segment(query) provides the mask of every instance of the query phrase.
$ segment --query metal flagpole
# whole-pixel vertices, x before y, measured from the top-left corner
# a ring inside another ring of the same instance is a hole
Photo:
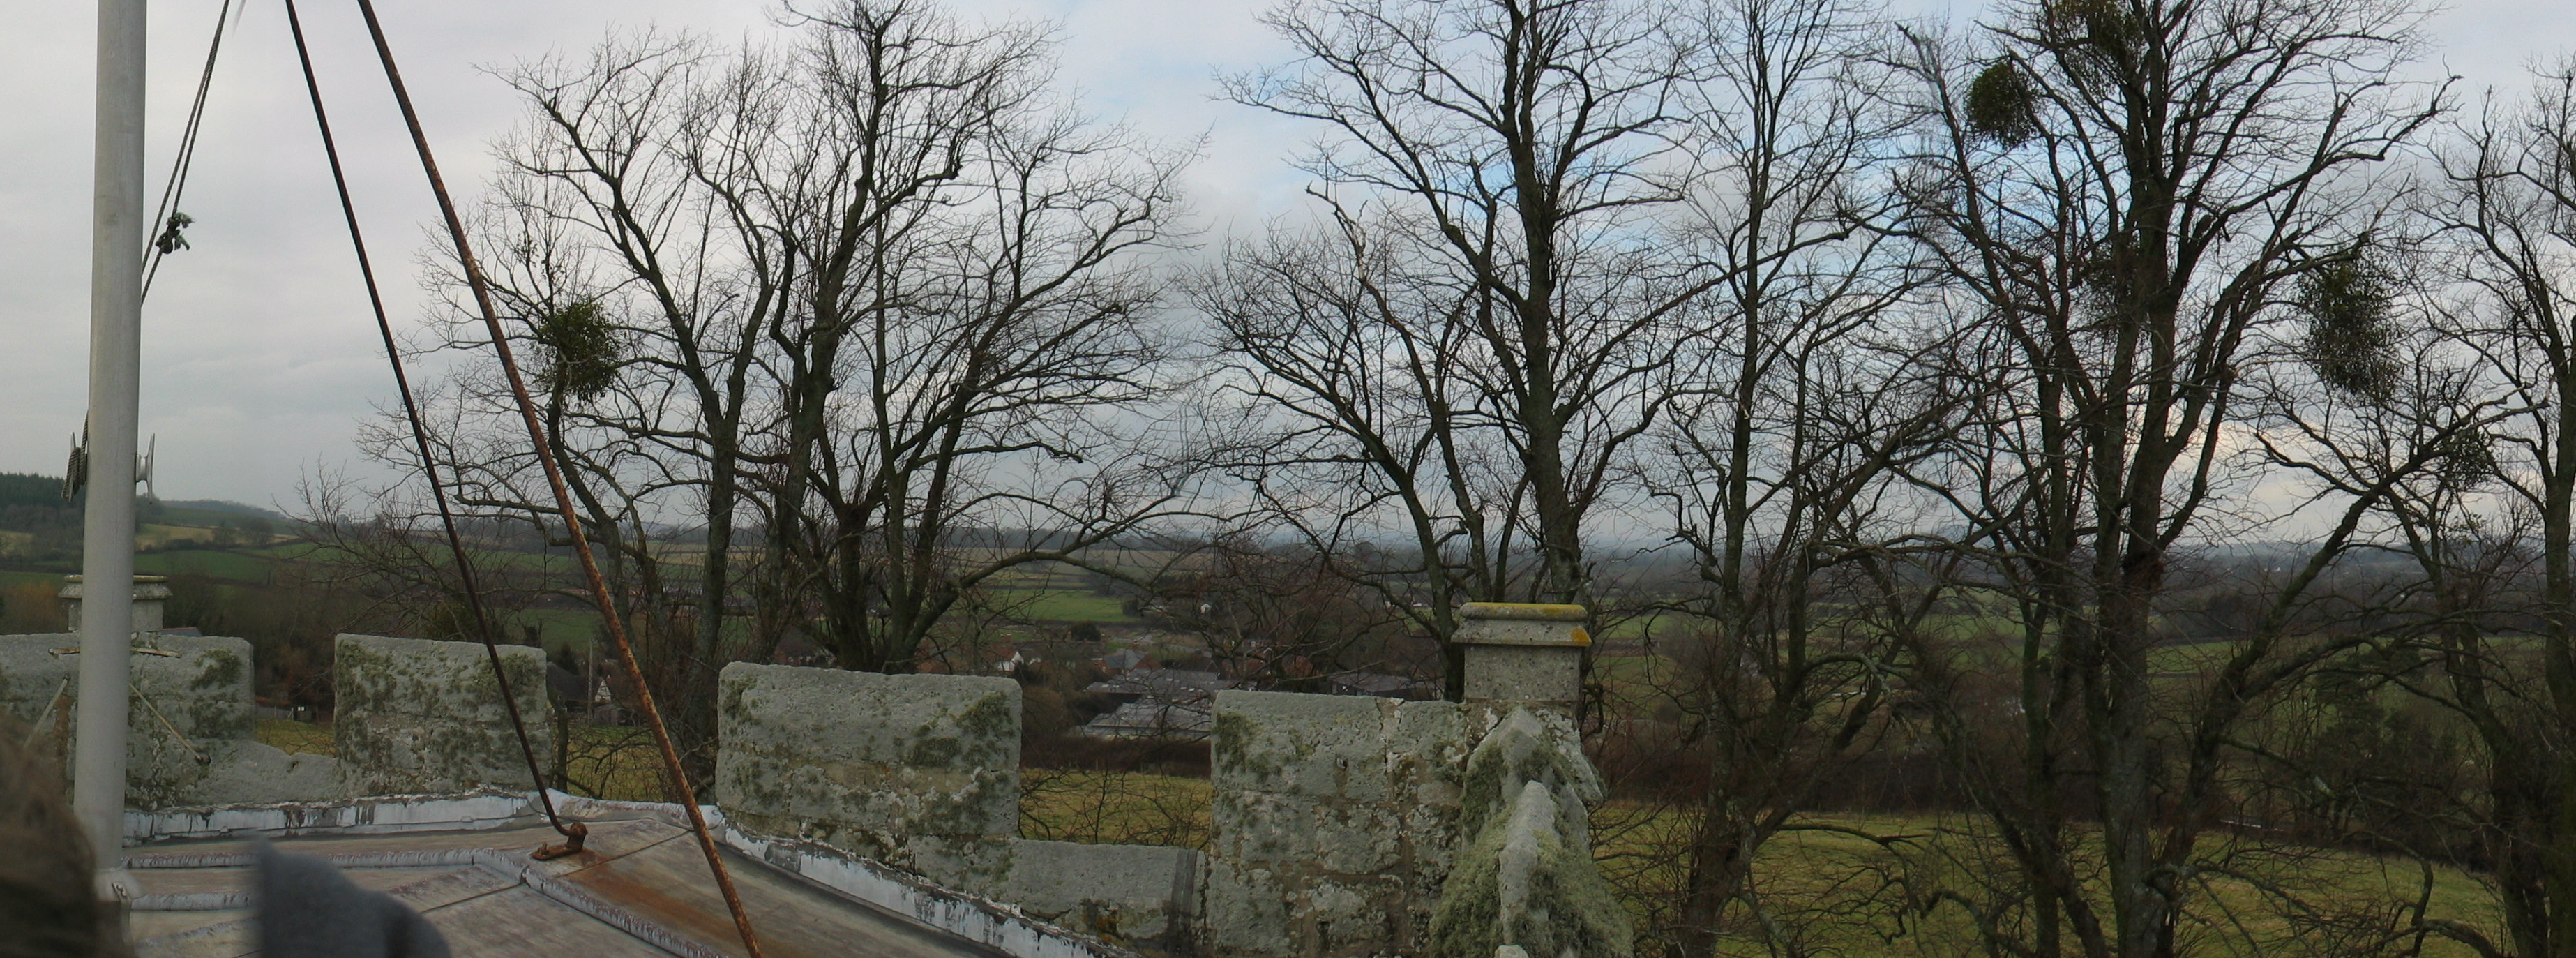
[[[74,804],[100,867],[101,893],[108,894],[122,872],[121,840],[126,787],[134,532],[134,481],[138,399],[140,283],[145,239],[144,107],[146,0],[99,0],[95,118],[88,475],[84,531],[81,648],[74,765]]]

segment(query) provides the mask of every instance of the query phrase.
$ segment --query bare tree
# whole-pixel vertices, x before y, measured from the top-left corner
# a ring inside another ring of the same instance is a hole
[[[1684,882],[1671,933],[1687,954],[1714,954],[1722,915],[1746,892],[1756,856],[1881,734],[1898,631],[1928,610],[1890,560],[1918,530],[1898,469],[1934,451],[1959,401],[1930,355],[1942,332],[1896,310],[1917,279],[1908,247],[1888,233],[1898,211],[1883,189],[1896,146],[1892,116],[1859,75],[1886,38],[1874,9],[1856,3],[1720,0],[1691,21],[1707,67],[1678,92],[1691,120],[1684,143],[1697,168],[1678,236],[1716,280],[1706,294],[1674,311],[1683,328],[1669,415],[1640,450],[1641,486],[1670,511],[1669,534],[1689,552],[1696,582],[1657,621],[1649,652],[1672,657],[1677,673],[1657,680],[1626,712],[1679,716],[1675,764],[1707,775],[1680,795],[1689,847],[1677,862]]]
[[[672,733],[697,775],[712,768],[714,674],[727,660],[765,655],[763,636],[727,624],[745,578],[734,543],[743,515],[745,415],[759,402],[759,316],[776,291],[761,289],[693,172],[694,130],[715,58],[697,41],[647,33],[609,38],[579,60],[548,59],[518,65],[502,75],[528,106],[525,127],[499,144],[500,168],[475,227],[483,233],[492,288],[534,357],[543,423],[657,694],[669,706]],[[540,545],[566,545],[537,463],[507,427],[512,407],[503,383],[477,365],[449,381],[433,440],[461,483],[457,502],[480,518],[505,518],[534,530]],[[481,338],[479,325],[453,322],[444,329],[447,346],[472,350]],[[442,289],[451,293],[463,283],[451,274]],[[379,442],[388,457],[403,450]]]
[[[1445,641],[1450,597],[1588,602],[1591,589],[1583,542],[1588,517],[1611,495],[1621,451],[1647,432],[1662,411],[1673,311],[1705,288],[1705,279],[1661,252],[1654,213],[1682,199],[1670,165],[1682,119],[1674,99],[1694,64],[1650,4],[1604,0],[1427,3],[1410,0],[1334,0],[1281,6],[1267,20],[1299,53],[1290,65],[1227,80],[1235,101],[1322,125],[1326,136],[1302,165],[1321,180],[1334,227],[1240,249],[1234,289],[1212,303],[1222,343],[1295,440],[1282,458],[1291,465],[1347,466],[1365,505],[1387,504],[1429,611],[1423,623]],[[1336,532],[1362,515],[1327,507],[1304,528]],[[1519,551],[1535,561],[1525,576],[1511,569]]]
[[[661,700],[672,704],[675,732],[705,767],[713,733],[712,679],[726,660],[765,655],[764,635],[726,628],[740,588],[734,545],[743,514],[744,427],[755,401],[760,319],[777,292],[737,265],[746,257],[691,173],[711,56],[698,41],[647,34],[605,40],[580,64],[549,60],[519,66],[504,76],[528,105],[527,127],[502,145],[504,164],[483,222],[494,235],[494,293],[524,323],[540,360],[545,424],[565,475],[605,552]],[[543,528],[542,488],[507,505]]]
[[[1275,235],[1231,246],[1221,266],[1193,284],[1193,300],[1214,322],[1219,360],[1237,374],[1226,386],[1239,392],[1243,442],[1228,444],[1225,462],[1253,493],[1256,514],[1291,529],[1328,569],[1375,592],[1444,647],[1457,626],[1455,606],[1466,600],[1506,601],[1526,596],[1515,561],[1523,557],[1527,493],[1484,425],[1456,351],[1462,295],[1436,279],[1405,275],[1386,246],[1404,247],[1402,234],[1343,217],[1334,232]],[[1457,697],[1462,679],[1452,661],[1445,669],[1449,697]]]
[[[2278,588],[2274,610],[2178,712],[2162,717],[2148,662],[2173,549],[2220,533],[2240,458],[2227,455],[2229,430],[2254,412],[2241,402],[2247,365],[2285,315],[2290,283],[2364,248],[2377,202],[2356,171],[2412,141],[2438,111],[2394,78],[2415,45],[2417,9],[2378,0],[2200,3],[2169,0],[2055,0],[1999,10],[1975,64],[1952,63],[1963,51],[1921,41],[1930,132],[1916,189],[1924,234],[1990,337],[1963,352],[1960,366],[1996,383],[1984,422],[1929,489],[1954,499],[2019,635],[2019,755],[1968,776],[2029,882],[2030,949],[2056,955],[2068,934],[2085,955],[2172,955],[2199,837],[2212,826],[2226,741],[2251,709],[2327,652],[2282,633],[2286,608],[2345,548],[2384,484],[2327,510],[2332,528]],[[2075,789],[2101,822],[2107,915],[2084,893],[2070,820]],[[1972,735],[1955,710],[1945,721],[1962,756]],[[1937,656],[1925,661],[1924,688],[1949,687]]]
[[[1436,645],[1414,639],[1407,615],[1385,602],[1379,594],[1338,571],[1329,559],[1303,544],[1267,545],[1242,533],[1191,548],[1186,564],[1159,574],[1147,593],[1162,608],[1158,616],[1195,635],[1220,673],[1251,688],[1324,692],[1328,680],[1340,673],[1371,672],[1409,679],[1438,663]],[[1403,689],[1382,689],[1379,694],[1400,694]]]
[[[2466,349],[2437,323],[2388,333],[2411,360],[2363,394],[2290,381],[2269,399],[2280,411],[2261,440],[2278,473],[2352,498],[2377,498],[2366,541],[2411,561],[2367,564],[2315,589],[2305,628],[2350,636],[2324,648],[2349,650],[2317,665],[2302,701],[2278,706],[2272,720],[2242,734],[2238,747],[2277,767],[2269,794],[2238,794],[2231,803],[2295,830],[2297,840],[2401,853],[2425,863],[2491,869],[2513,954],[2549,954],[2529,919],[2543,877],[2548,735],[2535,710],[2538,686],[2529,675],[2528,618],[2513,615],[2529,566],[2527,507],[2497,508],[2493,429],[2522,415]],[[2504,953],[2475,924],[2437,913],[2419,900],[2389,931],[2399,936],[2448,938],[2487,956]],[[2449,713],[2458,722],[2418,722],[2400,709],[2409,704]],[[2463,739],[2485,746],[2485,758],[2449,743]],[[2381,695],[2392,686],[2412,696]]]
[[[1156,252],[1174,238],[1176,154],[1079,116],[1052,78],[1052,42],[1033,26],[970,28],[921,2],[859,0],[789,13],[785,38],[732,51],[653,33],[609,38],[584,59],[536,61],[504,74],[529,107],[527,127],[501,145],[502,168],[481,218],[496,290],[538,361],[545,423],[663,700],[674,705],[674,729],[702,760],[713,733],[713,676],[727,660],[763,657],[790,631],[808,631],[846,667],[901,670],[918,661],[946,615],[996,574],[1033,562],[1067,559],[1172,509],[1184,486],[1157,452],[1171,432],[1151,404],[1165,389]],[[528,453],[506,438],[497,385],[469,369],[444,392],[442,455],[456,464],[466,507],[558,537]],[[471,347],[474,334],[458,326],[446,340]]]
[[[2441,155],[2442,188],[2428,194],[2420,212],[2448,241],[2434,268],[2447,280],[2434,291],[2443,337],[2467,357],[2456,392],[2487,396],[2512,413],[2491,427],[2452,438],[2452,468],[2391,505],[2431,597],[2420,643],[2439,658],[2440,674],[2411,687],[2465,719],[2483,753],[2485,800],[2477,815],[2512,953],[2530,956],[2576,954],[2576,831],[2576,756],[2568,750],[2576,725],[2576,427],[2576,221],[2576,60],[2539,71],[2527,101],[2496,103],[2463,127]]]
[[[1052,85],[1051,42],[1029,26],[972,29],[917,2],[856,0],[798,12],[806,39],[790,58],[745,62],[728,95],[726,131],[700,165],[731,183],[719,196],[741,231],[775,237],[775,258],[764,264],[787,297],[766,323],[777,403],[757,458],[780,609],[814,595],[821,641],[849,668],[904,669],[917,660],[942,616],[969,592],[1015,566],[1068,559],[1180,507],[1184,484],[1161,465],[1150,403],[1165,387],[1154,252],[1172,240],[1180,157],[1079,117]]]
[[[1581,602],[1602,612],[1586,538],[1627,493],[1629,451],[1654,429],[1672,392],[1681,308],[1710,288],[1709,269],[1673,238],[1664,214],[1682,211],[1690,175],[1682,91],[1708,56],[1655,5],[1621,0],[1439,2],[1355,0],[1282,5],[1267,20],[1300,54],[1291,64],[1226,80],[1234,101],[1319,124],[1324,136],[1300,164],[1318,178],[1319,221],[1238,243],[1196,289],[1230,387],[1245,398],[1232,470],[1255,490],[1256,513],[1291,530],[1343,574],[1374,589],[1444,648],[1448,696],[1461,694],[1451,639],[1457,604],[1467,600]]]

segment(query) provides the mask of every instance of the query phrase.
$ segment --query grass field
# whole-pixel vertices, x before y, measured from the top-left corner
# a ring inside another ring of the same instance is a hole
[[[0,571],[0,588],[6,588],[26,583],[43,583],[51,585],[60,585],[63,580],[61,574],[46,572]]]
[[[1800,821],[1814,829],[1786,833],[1765,846],[1755,865],[1754,899],[1763,905],[1761,914],[1740,903],[1732,910],[1720,954],[1748,958],[1786,953],[1874,958],[1966,958],[1988,954],[1967,911],[1944,893],[1991,906],[1999,893],[1987,886],[2005,871],[1998,845],[1972,816],[1818,816]],[[2379,952],[2375,942],[2402,908],[2423,897],[2429,914],[2497,934],[2491,900],[2473,876],[2451,869],[2426,870],[2411,862],[2349,852],[2239,842],[2221,833],[2205,841],[2202,869],[2187,889],[2177,951],[2194,956],[2283,955],[2328,957]],[[1657,902],[1672,902],[1679,874],[1667,856],[1675,820],[1609,826],[1597,851],[1642,926],[1650,925]],[[2424,943],[2425,956],[2471,958],[2471,949],[2437,937]],[[1629,809],[1611,808],[1595,818],[1613,822]],[[1866,836],[1903,836],[1885,845]],[[2095,907],[2107,916],[2109,905],[2096,894]]]
[[[1121,600],[1085,591],[1012,589],[995,591],[993,602],[1011,609],[1015,617],[1032,620],[1070,623],[1089,622],[1108,624],[1129,624],[1142,621],[1125,613]]]
[[[328,724],[296,722],[287,720],[262,718],[257,721],[257,735],[260,741],[286,752],[325,755],[334,754],[335,746],[331,728]]]
[[[640,728],[577,724],[571,727],[571,741],[564,751],[564,771],[570,791],[588,796],[624,800],[665,801],[659,757],[649,733]],[[336,751],[332,725],[261,718],[257,725],[258,740],[287,752],[329,755]],[[554,756],[540,754],[540,761],[550,761]]]
[[[513,641],[518,638],[517,629],[529,625],[538,626],[542,644],[550,653],[559,648],[569,647],[577,650],[585,648],[597,637],[601,619],[596,612],[579,609],[530,609],[511,614]]]
[[[164,548],[183,543],[210,542],[217,537],[217,529],[208,527],[146,523],[138,526],[136,539],[139,548]]]
[[[1130,773],[1022,769],[1020,834],[1026,838],[1101,844],[1147,844],[1205,849],[1209,840],[1209,812],[1213,793],[1209,780]]]
[[[230,550],[202,549],[182,549],[137,554],[134,565],[139,573],[162,575],[202,575],[214,578],[250,583],[268,583],[275,561],[253,553]]]

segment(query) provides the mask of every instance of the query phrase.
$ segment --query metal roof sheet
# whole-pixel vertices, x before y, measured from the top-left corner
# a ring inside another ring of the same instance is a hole
[[[527,853],[556,836],[537,821],[496,829],[280,838],[279,850],[329,859],[359,885],[387,892],[427,916],[459,956],[713,956],[745,953],[688,831],[650,816],[592,819],[586,851],[554,862],[535,862]],[[246,840],[159,841],[129,851],[129,865],[145,896],[135,902],[127,925],[139,958],[238,958],[258,953],[249,895],[254,876]],[[841,894],[729,850],[728,863],[768,955],[783,957],[861,954],[894,958],[998,958],[1000,951]]]

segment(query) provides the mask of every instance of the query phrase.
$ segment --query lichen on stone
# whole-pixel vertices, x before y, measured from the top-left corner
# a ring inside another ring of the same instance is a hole
[[[336,642],[334,671],[338,713],[336,747],[355,794],[394,794],[456,791],[487,784],[520,789],[533,785],[500,697],[501,683],[494,677],[490,656],[480,644],[342,634]],[[542,650],[508,645],[497,650],[521,715],[541,717],[548,713]],[[552,727],[541,720],[527,724],[531,744],[540,755],[551,751]]]
[[[1562,716],[1516,708],[1497,724],[1470,756],[1462,788],[1460,821],[1476,831],[1441,890],[1426,954],[1440,958],[1488,958],[1507,946],[1550,958],[1626,958],[1633,947],[1627,917],[1593,859],[1588,832],[1588,807],[1602,798],[1599,780]]]

